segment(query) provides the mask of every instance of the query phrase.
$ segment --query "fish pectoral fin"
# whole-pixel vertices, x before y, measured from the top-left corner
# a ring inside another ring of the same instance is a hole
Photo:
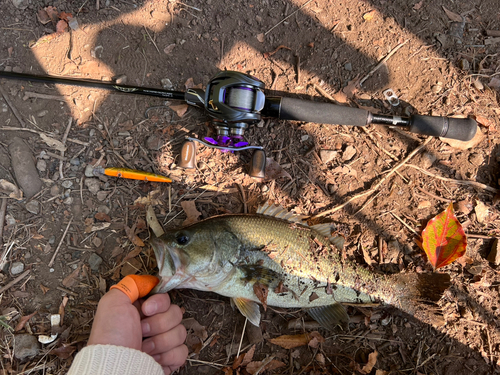
[[[238,266],[245,276],[243,279],[248,282],[255,283],[257,282],[264,285],[269,285],[273,282],[277,280],[281,279],[280,275],[276,272],[270,269],[260,265],[242,265]]]
[[[232,298],[232,301],[236,306],[243,316],[244,315],[249,321],[249,322],[256,326],[259,326],[261,317],[259,306],[256,302],[250,300],[245,298],[235,298]]]
[[[338,235],[332,236],[331,230],[332,228],[331,223],[322,223],[324,224],[319,224],[309,227],[312,229],[328,239],[330,243],[334,245],[338,250],[342,250],[344,247],[345,239],[342,235]]]
[[[307,310],[309,315],[315,320],[323,327],[327,329],[332,330],[338,326],[345,330],[348,327],[349,317],[344,306],[339,303],[334,303],[334,304],[312,308]]]

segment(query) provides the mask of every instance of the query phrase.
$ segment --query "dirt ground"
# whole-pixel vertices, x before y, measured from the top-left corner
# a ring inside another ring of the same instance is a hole
[[[251,153],[247,151],[231,154],[200,147],[195,171],[184,171],[176,166],[185,135],[214,136],[211,121],[201,110],[156,98],[121,94],[87,88],[1,79],[0,116],[0,178],[20,186],[22,178],[35,190],[37,177],[42,183],[33,198],[18,200],[6,197],[6,214],[1,225],[1,367],[3,374],[65,374],[78,350],[86,344],[98,299],[125,274],[157,273],[155,257],[147,245],[146,207],[151,204],[164,228],[180,227],[187,216],[180,203],[193,200],[202,218],[224,213],[252,212],[269,199],[293,212],[311,217],[329,211],[320,220],[336,222],[346,238],[346,255],[367,268],[383,273],[432,270],[414,239],[425,223],[452,203],[468,235],[467,257],[442,269],[451,275],[453,284],[438,303],[443,321],[432,326],[390,307],[368,308],[348,306],[351,323],[348,331],[318,331],[325,342],[286,350],[268,341],[283,334],[301,334],[304,328],[287,328],[289,320],[307,318],[306,312],[268,308],[259,327],[244,326],[245,318],[232,308],[228,299],[214,294],[185,290],[174,291],[171,298],[185,310],[191,354],[180,374],[255,373],[259,360],[279,360],[284,366],[266,372],[286,374],[490,374],[500,372],[500,263],[486,260],[500,235],[499,170],[500,11],[497,0],[414,1],[240,0],[184,0],[96,0],[0,0],[0,70],[109,81],[121,75],[128,85],[184,90],[191,85],[206,85],[219,70],[239,70],[263,80],[269,93],[366,108],[374,112],[397,115],[473,116],[479,123],[480,138],[466,145],[435,138],[370,194],[364,194],[427,138],[381,126],[363,128],[265,119],[245,132],[246,140],[263,148],[281,167],[264,182],[250,178],[246,172]],[[150,183],[85,174],[92,165],[127,167],[171,176],[172,184]],[[12,164],[12,143],[23,139],[36,163],[35,176],[15,176]],[[43,345],[21,343],[21,336],[51,335],[50,315],[59,313],[64,317],[56,341]],[[74,16],[69,29],[54,34],[57,26],[38,11],[50,6]],[[247,353],[255,344],[251,365],[232,366],[238,353]],[[402,46],[361,85],[357,83],[397,46]],[[400,98],[400,106],[389,106],[382,92],[389,88]],[[66,144],[65,152],[46,140],[46,136]],[[376,365],[365,367],[376,352]]]

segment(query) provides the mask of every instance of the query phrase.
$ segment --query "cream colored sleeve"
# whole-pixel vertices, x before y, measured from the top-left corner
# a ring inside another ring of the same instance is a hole
[[[162,367],[149,355],[138,350],[112,345],[91,345],[82,349],[76,356],[67,375],[141,375],[145,374],[152,375],[164,375]]]

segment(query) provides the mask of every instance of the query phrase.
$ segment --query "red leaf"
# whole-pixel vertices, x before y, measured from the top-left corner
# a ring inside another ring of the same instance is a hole
[[[423,249],[427,255],[429,261],[435,269],[443,267],[451,263],[458,258],[464,255],[466,250],[467,240],[465,233],[460,223],[454,214],[453,205],[451,202],[447,209],[429,221],[422,233],[422,239],[421,243]]]
[[[267,286],[256,282],[253,286],[254,293],[262,304],[264,308],[264,310],[267,310],[267,306],[268,288]]]
[[[56,33],[60,34],[68,31],[68,24],[67,22],[63,20],[59,20],[56,25]]]

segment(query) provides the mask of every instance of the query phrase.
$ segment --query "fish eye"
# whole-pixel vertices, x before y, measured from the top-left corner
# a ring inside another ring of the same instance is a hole
[[[188,243],[189,241],[189,237],[184,234],[180,233],[182,234],[178,234],[176,238],[176,242],[180,245],[184,245]]]

